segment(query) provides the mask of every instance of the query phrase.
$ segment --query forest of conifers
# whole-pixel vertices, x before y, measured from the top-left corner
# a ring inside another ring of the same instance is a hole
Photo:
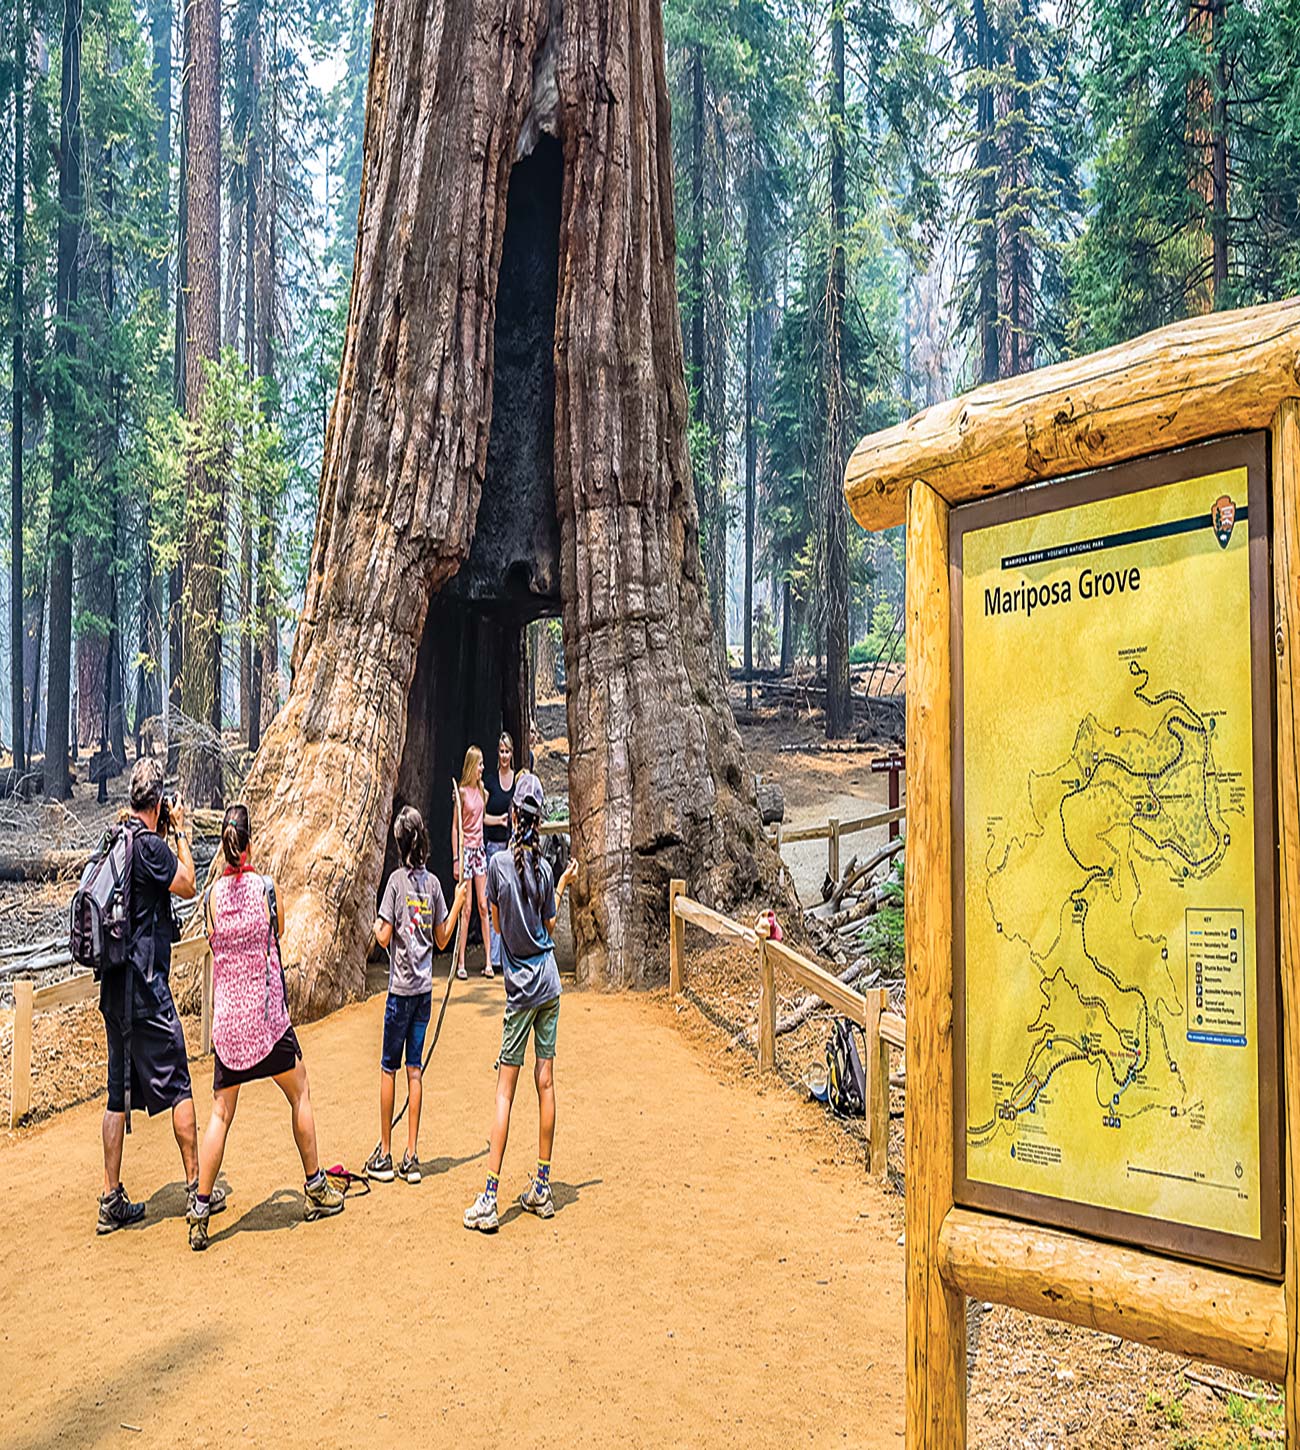
[[[903,573],[899,540],[850,528],[842,497],[843,464],[858,438],[965,388],[1113,343],[1192,313],[1287,296],[1300,282],[1300,0],[664,0],[664,25],[672,102],[680,312],[692,415],[690,443],[713,620],[736,665],[825,667],[829,729],[844,726],[849,662],[897,651]],[[343,343],[359,195],[371,16],[370,0],[18,0],[3,13],[0,257],[11,491],[0,735],[19,769],[44,754],[43,791],[67,794],[66,753],[114,752],[168,710],[190,789],[208,795],[216,732],[237,730],[251,748],[279,701],[313,526],[318,476]]]

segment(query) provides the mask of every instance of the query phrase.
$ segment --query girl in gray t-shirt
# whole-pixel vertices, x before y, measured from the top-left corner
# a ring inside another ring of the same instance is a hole
[[[421,815],[414,807],[405,806],[394,821],[394,835],[401,861],[387,883],[373,930],[377,943],[389,951],[390,971],[381,1056],[380,1116],[381,1142],[365,1166],[368,1176],[379,1181],[393,1181],[391,1139],[396,1073],[405,1058],[409,1102],[407,1150],[396,1173],[412,1184],[421,1181],[417,1145],[422,1098],[422,1064],[424,1039],[431,1014],[432,963],[434,951],[446,948],[468,895],[468,883],[460,882],[449,912],[439,881],[426,868],[428,837]]]
[[[532,773],[520,773],[516,783],[513,807],[513,836],[510,848],[495,855],[489,868],[487,895],[495,929],[500,936],[507,997],[498,1075],[495,1117],[491,1133],[486,1189],[464,1213],[464,1227],[489,1232],[498,1228],[497,1192],[515,1090],[530,1035],[534,1039],[535,1081],[539,1106],[539,1154],[536,1175],[519,1201],[524,1209],[548,1219],[555,1211],[550,1182],[551,1155],[555,1124],[554,1062],[561,990],[553,949],[553,929],[559,901],[576,873],[578,863],[571,861],[555,883],[549,865],[541,859],[540,825],[543,803],[541,784]]]

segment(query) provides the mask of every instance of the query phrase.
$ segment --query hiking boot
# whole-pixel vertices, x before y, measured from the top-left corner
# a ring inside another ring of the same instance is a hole
[[[215,1214],[226,1210],[227,1191],[215,1184],[209,1197],[208,1214]],[[187,1185],[187,1215],[195,1210],[198,1191],[198,1179]]]
[[[552,1191],[549,1183],[544,1184],[534,1179],[527,1190],[520,1197],[519,1201],[523,1209],[544,1219],[548,1219],[554,1215],[555,1209]]]
[[[202,1207],[192,1198],[186,1216],[188,1227],[188,1236],[190,1248],[194,1251],[203,1251],[208,1247],[211,1206]]]
[[[395,1178],[391,1154],[384,1154],[378,1146],[365,1164],[363,1171],[368,1178],[383,1182],[391,1182]]]
[[[419,1160],[408,1152],[403,1157],[397,1170],[398,1176],[410,1184],[418,1184],[421,1180],[421,1172]]]
[[[465,1211],[463,1222],[466,1229],[477,1229],[484,1232],[495,1232],[498,1227],[497,1201],[495,1197],[490,1197],[485,1193],[481,1193],[472,1205]]]
[[[123,1187],[120,1183],[112,1193],[100,1197],[96,1232],[101,1235],[113,1232],[120,1228],[136,1224],[146,1216],[146,1205],[142,1203],[132,1203]]]
[[[343,1191],[331,1184],[327,1176],[322,1175],[318,1185],[306,1184],[304,1188],[306,1200],[304,1218],[308,1221],[335,1215],[343,1211],[345,1204],[345,1196]]]

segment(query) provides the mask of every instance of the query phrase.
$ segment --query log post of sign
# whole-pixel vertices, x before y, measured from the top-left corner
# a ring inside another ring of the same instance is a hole
[[[1099,353],[980,388],[861,441],[845,471],[848,505],[867,530],[906,524],[907,799],[906,1442],[910,1450],[957,1450],[966,1444],[966,1295],[1240,1369],[1286,1386],[1286,1445],[1299,1450],[1300,1234],[1281,1231],[1300,1173],[1300,298],[1191,319]],[[1008,985],[987,989],[995,967]]]

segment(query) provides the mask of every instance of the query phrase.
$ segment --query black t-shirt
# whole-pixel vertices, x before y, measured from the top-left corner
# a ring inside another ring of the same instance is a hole
[[[495,771],[492,775],[485,775],[485,784],[487,788],[486,814],[504,816],[508,822],[505,826],[484,825],[484,841],[507,843],[510,838],[509,816],[512,808],[515,786],[518,780],[518,773],[513,774],[511,787],[508,791],[502,788],[498,775]]]
[[[170,1001],[169,976],[173,935],[173,921],[170,898],[170,886],[178,867],[178,860],[164,838],[138,824],[132,824],[133,841],[129,923],[130,932],[129,947],[133,969],[136,1015]],[[122,1012],[125,1005],[112,990],[113,979],[121,980],[126,975],[111,974],[105,977],[101,1003]]]

